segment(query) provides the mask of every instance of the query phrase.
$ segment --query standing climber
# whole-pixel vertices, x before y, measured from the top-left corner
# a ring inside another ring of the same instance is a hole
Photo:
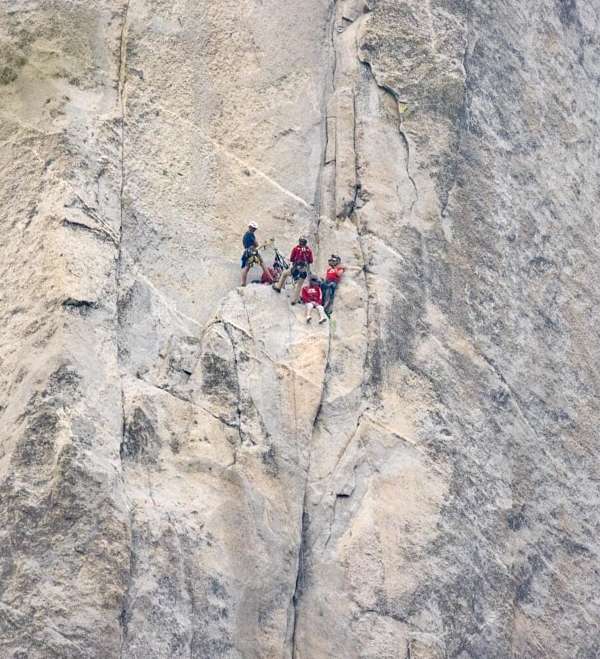
[[[341,258],[333,253],[328,260],[328,266],[325,277],[321,284],[321,289],[323,297],[323,304],[325,312],[329,317],[331,315],[335,293],[338,285],[345,270],[345,267],[341,265]]]
[[[295,282],[291,303],[296,304],[299,298],[302,286],[306,279],[310,270],[310,266],[313,262],[313,254],[311,249],[305,236],[301,236],[297,244],[292,250],[290,257],[291,266],[284,270],[278,282],[272,286],[278,292],[280,292],[290,274]]]
[[[327,320],[322,303],[322,296],[321,289],[319,285],[319,278],[314,275],[311,275],[308,284],[302,288],[301,295],[302,302],[306,305],[306,322],[311,323],[311,313],[313,308],[316,308],[319,314],[319,323],[323,323]]]
[[[241,286],[246,286],[247,276],[250,268],[256,265],[260,266],[264,274],[268,274],[258,250],[259,246],[256,237],[255,233],[259,226],[254,222],[249,223],[248,230],[243,237],[243,244],[244,250],[241,259],[241,266],[242,270],[241,277]]]

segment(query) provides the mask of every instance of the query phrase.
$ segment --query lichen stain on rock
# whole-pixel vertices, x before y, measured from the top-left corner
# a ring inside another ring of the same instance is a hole
[[[139,407],[135,407],[129,420],[125,423],[122,442],[120,449],[120,455],[123,460],[147,464],[156,463],[158,458],[158,454],[160,449],[160,440],[155,429],[155,424],[144,410]]]
[[[204,393],[214,396],[235,394],[238,387],[234,364],[219,355],[213,353],[205,352],[202,356],[202,372],[203,376],[202,389]]]

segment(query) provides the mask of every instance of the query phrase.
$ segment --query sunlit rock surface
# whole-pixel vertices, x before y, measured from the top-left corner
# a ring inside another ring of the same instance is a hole
[[[369,0],[71,1],[5,0],[0,21],[0,243],[0,656],[14,659],[66,657],[399,658],[404,659],[540,657],[592,659],[600,648],[598,450],[600,335],[599,152],[600,10],[584,0],[457,1]],[[304,310],[265,286],[238,287],[242,232],[250,220],[285,253],[304,232],[315,248],[319,275],[332,251],[341,254],[347,268],[329,324],[305,325]]]

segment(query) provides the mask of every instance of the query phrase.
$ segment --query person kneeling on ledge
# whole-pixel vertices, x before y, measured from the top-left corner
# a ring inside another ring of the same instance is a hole
[[[312,309],[316,308],[319,314],[319,323],[324,323],[327,319],[322,303],[322,295],[320,285],[319,278],[313,275],[311,276],[308,284],[302,288],[301,297],[302,302],[306,305],[306,322],[311,323],[311,317]]]

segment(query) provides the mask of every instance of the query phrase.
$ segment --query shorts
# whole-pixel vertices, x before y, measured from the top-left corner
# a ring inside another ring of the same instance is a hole
[[[292,278],[296,281],[299,279],[306,279],[308,274],[308,270],[307,266],[303,265],[293,265],[291,271]]]

